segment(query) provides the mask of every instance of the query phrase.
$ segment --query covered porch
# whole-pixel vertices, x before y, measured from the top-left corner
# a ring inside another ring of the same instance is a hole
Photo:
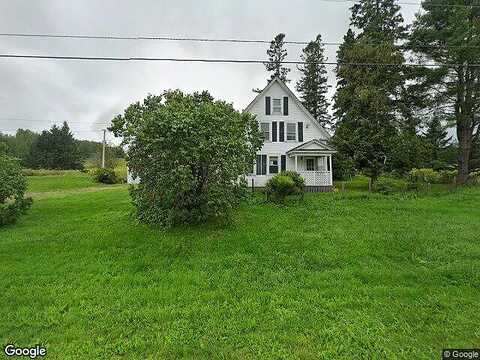
[[[307,187],[315,188],[318,191],[329,191],[333,185],[332,162],[332,156],[335,152],[334,149],[324,142],[317,140],[312,140],[296,147],[288,151],[289,162],[293,163],[293,169],[296,171],[305,179],[305,183]]]

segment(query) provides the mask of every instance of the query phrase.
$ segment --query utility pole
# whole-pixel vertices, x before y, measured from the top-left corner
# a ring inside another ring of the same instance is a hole
[[[102,155],[102,168],[105,168],[105,156],[106,140],[106,129],[103,129],[103,138]]]

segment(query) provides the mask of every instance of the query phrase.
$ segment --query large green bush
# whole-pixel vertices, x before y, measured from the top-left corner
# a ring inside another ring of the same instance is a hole
[[[286,196],[294,194],[303,194],[305,185],[305,181],[301,175],[294,171],[282,171],[282,172],[269,179],[266,184],[265,191],[268,200],[279,202],[283,202]]]
[[[232,105],[223,101],[215,101],[208,92],[187,94],[177,91],[165,91],[161,96],[149,96],[141,103],[133,104],[113,120],[112,129],[116,136],[121,136],[128,149],[127,160],[132,176],[140,179],[140,184],[130,190],[138,219],[146,223],[167,226],[190,223],[201,223],[211,218],[226,216],[249,193],[244,175],[251,172],[255,157],[263,142],[255,117],[247,112],[241,113],[235,110]]]
[[[91,170],[90,169],[90,173],[93,178],[95,182],[107,184],[115,184],[119,182],[121,182],[120,181],[116,175],[115,171],[113,169],[105,168],[95,168]]]
[[[21,214],[23,214],[31,205],[33,201],[29,198],[23,198],[27,188],[26,179],[22,172],[19,162],[15,159],[4,155],[0,155],[0,226],[1,226],[15,222]]]

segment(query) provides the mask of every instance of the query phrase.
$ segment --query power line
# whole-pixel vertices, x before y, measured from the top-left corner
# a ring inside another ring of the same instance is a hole
[[[216,59],[194,58],[169,58],[147,57],[123,57],[71,56],[39,55],[2,54],[0,54],[0,58],[15,59],[36,59],[71,60],[94,61],[119,61],[130,62],[134,61],[157,62],[183,62],[206,63],[221,63],[244,64],[264,64],[267,60],[230,59]],[[424,63],[407,63],[403,64],[385,63],[359,63],[355,62],[345,63],[341,63],[334,61],[336,62],[321,62],[320,64],[331,66],[335,66],[339,65],[344,66],[359,66],[374,67],[378,66],[383,67],[465,67],[480,67],[480,63],[467,64],[447,63]],[[305,61],[292,60],[290,61],[282,61],[281,64],[300,65],[306,65]]]
[[[9,37],[27,37],[50,38],[84,39],[111,40],[148,40],[171,41],[203,42],[237,43],[247,43],[270,44],[272,40],[239,39],[234,39],[230,38],[225,39],[213,38],[180,37],[158,36],[126,36],[104,35],[82,35],[60,34],[45,34],[11,33],[0,33],[0,36]],[[285,44],[290,44],[305,45],[309,43],[305,41],[284,41]]]
[[[187,37],[149,36],[126,36],[104,35],[86,35],[64,34],[50,34],[28,33],[0,33],[0,36],[7,37],[22,37],[45,38],[76,39],[105,40],[135,40],[133,41],[144,40],[175,41],[213,43],[235,43],[258,44],[270,44],[271,40],[243,39],[219,38],[197,38]],[[480,48],[480,46],[458,45],[416,45],[416,47],[421,48]],[[285,41],[284,44],[303,45],[307,45],[310,41]],[[321,43],[326,46],[339,46],[343,44],[342,42],[327,41]],[[368,42],[369,45],[376,45],[380,43]]]
[[[408,2],[396,2],[396,4],[401,5],[405,5],[420,6],[422,5],[438,7],[461,7],[459,8],[468,7],[480,7],[480,4],[452,4],[434,3],[428,2],[430,3],[426,4],[423,2],[412,2],[406,1]],[[332,3],[357,3],[360,1],[358,0],[318,0],[320,1]]]
[[[10,118],[6,117],[4,118],[0,118],[0,121],[9,121],[30,122],[43,122],[48,123],[53,125],[56,124],[63,124],[64,121],[68,124],[76,124],[87,125],[92,123],[81,122],[79,121],[57,120],[37,119],[17,118]],[[93,125],[105,126],[107,124],[101,123],[93,123]]]
[[[11,132],[16,132],[21,129],[23,130],[38,131],[42,131],[47,129],[40,129],[42,130],[34,129],[26,129],[21,127],[14,129],[4,129],[0,127],[0,133],[2,133],[2,131]],[[70,129],[71,132],[76,133],[94,133],[98,132],[103,131],[102,129],[94,130],[78,130]]]

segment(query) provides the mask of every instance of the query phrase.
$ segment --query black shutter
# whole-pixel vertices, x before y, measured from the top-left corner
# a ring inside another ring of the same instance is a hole
[[[286,155],[281,155],[281,171],[285,171],[286,169]]]
[[[267,155],[261,155],[262,159],[262,175],[266,175],[267,173]]]
[[[277,142],[277,122],[272,122],[272,142]]]
[[[261,159],[262,161],[261,155],[257,155],[256,158],[256,173],[257,175],[261,175]]]
[[[285,130],[285,124],[282,120],[282,122],[279,122],[279,140],[280,142],[284,142],[285,140],[284,132]]]
[[[265,97],[265,113],[266,115],[270,115],[271,113],[271,98],[269,97]]]
[[[303,142],[303,122],[298,122],[298,140],[299,142]]]
[[[287,116],[289,114],[288,101],[288,97],[284,97],[283,100],[283,115]]]

